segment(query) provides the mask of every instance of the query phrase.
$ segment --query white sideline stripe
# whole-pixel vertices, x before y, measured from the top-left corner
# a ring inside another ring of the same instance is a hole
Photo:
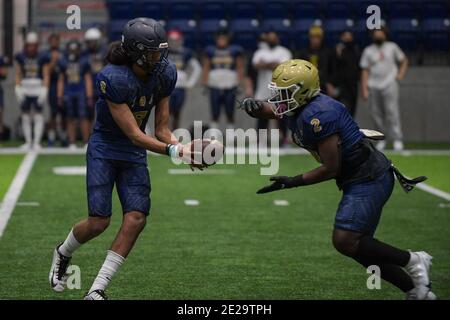
[[[197,170],[193,171],[190,169],[168,169],[168,174],[177,175],[187,175],[208,174],[234,174],[236,170],[228,169],[206,169],[203,171]]]
[[[450,201],[450,194],[439,189],[435,188],[423,183],[420,183],[416,185],[416,187],[424,191],[448,201]]]
[[[438,207],[441,208],[450,208],[450,203],[439,203]]]
[[[4,197],[3,201],[0,207],[0,237],[2,236],[20,195],[32,168],[37,157],[37,153],[32,151],[26,155],[21,164],[7,192]]]
[[[394,155],[411,156],[418,155],[441,156],[450,156],[450,150],[422,150],[418,149],[416,150],[411,150],[397,151],[387,150],[384,152],[388,155]],[[82,148],[79,148],[75,150],[70,150],[67,148],[42,148],[36,153],[46,155],[86,155],[86,149]],[[281,156],[288,155],[307,155],[310,153],[305,150],[294,146],[291,148],[280,148],[277,153]],[[239,155],[246,154],[255,154],[260,153],[267,154],[268,149],[259,149],[259,151],[254,148],[235,148],[235,154]],[[0,155],[25,154],[28,153],[19,147],[11,148],[0,148]],[[225,154],[231,154],[234,148],[225,148]],[[153,156],[161,156],[161,155],[151,152],[147,153]]]
[[[54,167],[53,169],[53,173],[59,175],[86,175],[86,170],[87,172],[86,166],[62,166],[60,167]]]

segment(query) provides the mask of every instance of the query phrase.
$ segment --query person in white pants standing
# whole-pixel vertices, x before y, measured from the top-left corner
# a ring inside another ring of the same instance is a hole
[[[362,68],[361,83],[362,97],[369,100],[369,108],[377,130],[386,132],[388,137],[393,141],[393,148],[397,151],[404,150],[399,107],[399,87],[398,82],[404,78],[408,65],[408,60],[404,53],[396,43],[387,40],[387,33],[385,28],[372,30],[372,39],[373,43],[364,49],[360,62],[360,67]],[[382,151],[385,147],[385,141],[380,141],[376,147]]]
[[[34,32],[30,32],[26,35],[24,50],[15,56],[16,81],[15,90],[16,97],[20,105],[22,113],[22,128],[25,140],[25,144],[21,147],[28,150],[29,148],[39,149],[44,127],[44,120],[42,112],[48,94],[49,80],[49,71],[47,58],[38,52],[38,35]],[[33,137],[32,134],[32,119],[34,123]],[[33,107],[33,117],[31,117],[31,110]]]

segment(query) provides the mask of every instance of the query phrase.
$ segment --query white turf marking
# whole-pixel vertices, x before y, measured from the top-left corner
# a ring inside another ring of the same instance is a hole
[[[193,199],[186,199],[185,201],[184,199],[184,204],[188,206],[197,206],[201,203],[197,200]]]
[[[86,166],[62,166],[60,167],[54,167],[53,169],[53,173],[59,175],[86,175]]]
[[[234,174],[236,170],[228,169],[206,169],[203,171],[197,170],[193,171],[190,169],[168,169],[168,174],[177,175],[186,175],[205,174]]]
[[[443,191],[439,189],[435,188],[423,183],[420,183],[416,185],[416,187],[424,191],[448,201],[450,201],[450,194]]]
[[[40,206],[40,203],[38,202],[28,201],[24,201],[22,202],[18,202],[16,203],[16,207],[21,206],[28,206],[35,207]],[[0,204],[1,206],[1,202]]]
[[[16,206],[25,206],[36,207],[40,206],[40,203],[38,202],[29,201],[27,202],[23,201],[25,202],[18,202],[17,201]]]
[[[438,207],[440,208],[444,208],[442,209],[446,208],[450,208],[450,203],[439,203]]]
[[[27,179],[37,157],[37,153],[32,151],[27,153],[22,162],[7,192],[4,197],[3,201],[0,207],[0,237],[2,236],[4,231],[13,211]]]
[[[288,206],[289,204],[290,203],[286,200],[274,200],[274,205],[279,206]]]

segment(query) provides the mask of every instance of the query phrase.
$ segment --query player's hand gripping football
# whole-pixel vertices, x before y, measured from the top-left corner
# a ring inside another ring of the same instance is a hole
[[[192,143],[189,143],[185,145],[179,144],[179,154],[182,159],[187,163],[188,163],[192,171],[196,170],[194,169],[198,169],[202,172],[204,168],[208,167],[208,165],[201,162],[196,161],[196,159],[200,158],[201,160],[202,156],[202,155],[201,151],[194,151],[192,147]]]
[[[274,176],[270,178],[270,181],[275,181],[270,185],[266,186],[262,188],[257,191],[257,194],[262,194],[279,190],[283,189],[287,189],[300,186],[303,185],[303,179],[302,175],[298,175],[300,176],[291,177],[285,176]]]

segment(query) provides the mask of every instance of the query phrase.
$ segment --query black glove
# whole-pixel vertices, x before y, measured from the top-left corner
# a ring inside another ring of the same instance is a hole
[[[250,116],[254,116],[253,115],[254,112],[259,110],[262,109],[263,106],[262,101],[255,100],[255,99],[251,97],[246,97],[241,103],[240,108],[245,110]]]
[[[274,176],[270,178],[270,181],[274,181],[275,182],[270,185],[266,186],[262,188],[257,191],[257,194],[261,194],[275,191],[283,189],[287,189],[300,186],[305,185],[302,174],[297,176],[293,177],[281,176]]]

